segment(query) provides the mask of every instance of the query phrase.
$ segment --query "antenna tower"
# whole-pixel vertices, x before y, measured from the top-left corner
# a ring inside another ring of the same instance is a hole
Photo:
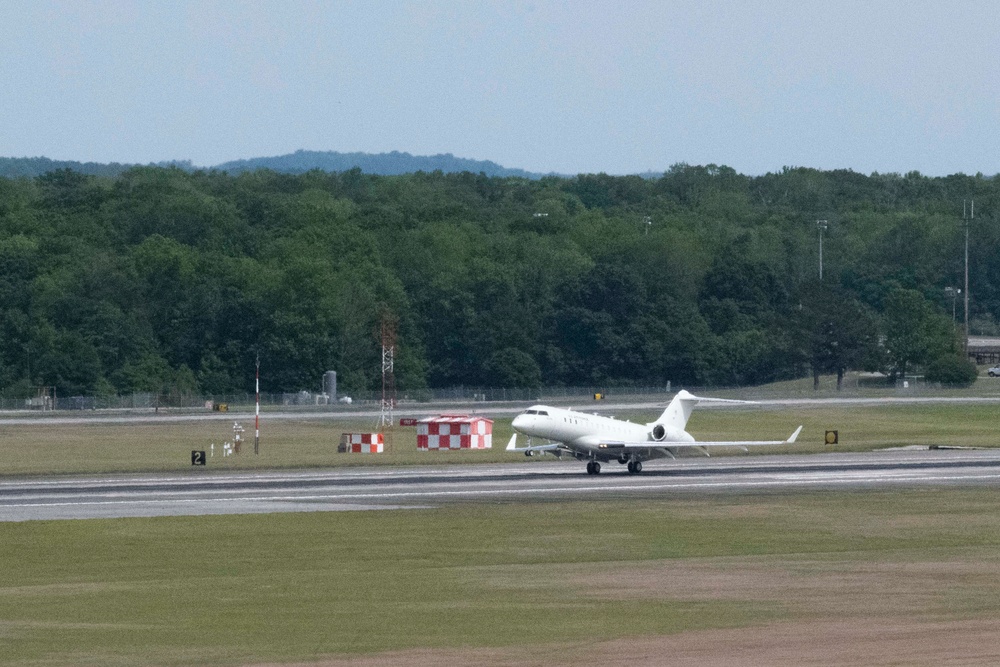
[[[379,429],[391,428],[394,422],[393,413],[396,403],[396,389],[394,371],[394,361],[397,333],[397,325],[395,317],[387,310],[382,313],[381,326],[382,364],[382,387],[381,410],[379,425]]]

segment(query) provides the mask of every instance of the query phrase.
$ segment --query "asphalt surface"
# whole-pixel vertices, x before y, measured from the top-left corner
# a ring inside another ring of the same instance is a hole
[[[571,461],[537,461],[499,465],[469,465],[359,468],[314,471],[217,474],[199,470],[177,475],[137,475],[0,481],[0,522],[18,521],[328,511],[377,510],[436,507],[455,502],[511,502],[574,499],[596,501],[625,498],[678,497],[706,494],[771,493],[812,490],[856,490],[928,487],[1000,487],[1000,450],[898,450],[852,454],[752,456],[648,462],[640,475],[627,474],[623,465],[606,464],[599,476],[586,475],[583,463]]]

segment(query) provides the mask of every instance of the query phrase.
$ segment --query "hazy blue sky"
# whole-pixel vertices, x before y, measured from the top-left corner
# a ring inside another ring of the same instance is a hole
[[[0,156],[130,162],[189,159],[197,165],[304,150],[449,153],[535,171],[628,173],[664,170],[676,162],[725,164],[752,175],[794,166],[931,174],[1000,172],[1000,4],[987,1],[715,2],[708,0],[344,1],[101,1],[3,0],[0,4]]]

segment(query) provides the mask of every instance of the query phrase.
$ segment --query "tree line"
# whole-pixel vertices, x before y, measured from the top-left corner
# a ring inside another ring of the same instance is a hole
[[[238,174],[140,166],[106,177],[62,169],[31,178],[0,178],[0,391],[10,397],[33,394],[37,386],[55,386],[60,395],[98,395],[141,391],[219,394],[251,390],[258,355],[269,392],[318,387],[322,372],[335,369],[344,392],[380,387],[380,322],[390,316],[398,329],[395,369],[398,387],[589,385],[742,385],[863,368],[901,375],[919,369],[946,375],[964,363],[947,287],[959,287],[963,269],[962,200],[975,197],[977,217],[970,231],[970,279],[975,327],[993,333],[1000,309],[1000,256],[993,252],[1000,232],[990,216],[1000,193],[996,177],[875,174],[795,168],[760,176],[743,176],[728,167],[677,165],[658,177],[587,175],[535,179],[437,172],[382,176],[351,171],[284,174],[263,170]],[[818,280],[818,234],[823,233],[823,281]]]

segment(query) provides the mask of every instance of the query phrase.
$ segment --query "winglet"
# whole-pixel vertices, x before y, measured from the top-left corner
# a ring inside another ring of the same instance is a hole
[[[515,432],[511,437],[506,447],[506,451],[512,451],[516,450],[516,439],[517,435]]]
[[[801,424],[790,437],[786,442],[787,444],[791,444],[795,442],[803,427]]]

